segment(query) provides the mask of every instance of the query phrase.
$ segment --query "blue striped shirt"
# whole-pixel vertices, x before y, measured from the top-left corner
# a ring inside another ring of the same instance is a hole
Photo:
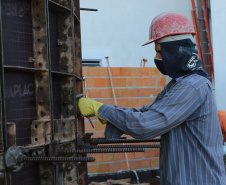
[[[160,171],[161,185],[226,185],[226,179],[223,158],[223,140],[211,83],[208,79],[196,74],[180,77],[171,81],[157,97],[151,105],[144,105],[141,109],[129,108],[124,108],[105,104],[100,108],[98,112],[102,117],[106,118],[108,122],[105,132],[106,138],[117,138],[123,133],[130,135],[135,138],[145,138],[150,139],[161,135],[160,164]]]

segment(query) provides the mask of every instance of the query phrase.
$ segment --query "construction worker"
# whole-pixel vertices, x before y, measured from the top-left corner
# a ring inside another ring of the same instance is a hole
[[[81,115],[86,116],[97,116],[102,123],[107,123],[105,134],[105,138],[116,138],[124,133],[139,139],[150,139],[161,135],[160,166],[160,185],[226,185],[226,179],[223,158],[223,140],[211,83],[208,79],[208,74],[202,70],[202,62],[198,57],[198,52],[193,41],[194,37],[196,33],[190,21],[186,16],[172,12],[161,14],[154,18],[151,24],[150,29],[149,41],[143,45],[146,45],[155,42],[156,55],[154,60],[157,67],[162,74],[167,75],[172,79],[160,93],[151,105],[144,105],[141,109],[129,108],[124,108],[116,106],[103,104],[88,98],[81,98],[78,105]]]

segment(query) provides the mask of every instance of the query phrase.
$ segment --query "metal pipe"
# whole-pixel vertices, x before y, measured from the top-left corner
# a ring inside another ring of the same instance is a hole
[[[98,9],[86,8],[80,8],[80,10],[89,11],[98,11]]]
[[[159,148],[162,146],[160,145],[91,145],[90,147],[91,149],[102,148]]]
[[[93,153],[117,153],[134,152],[143,152],[146,150],[143,148],[133,148],[119,149],[115,148],[113,149],[86,149],[70,150],[58,149],[57,152],[59,154],[76,154]]]
[[[158,139],[103,139],[97,140],[99,139],[93,139],[93,137],[90,141],[91,144],[103,144],[118,143],[133,143],[148,142],[159,142],[162,140]]]
[[[31,157],[23,156],[22,159],[23,162],[30,162],[28,161],[33,162],[94,162],[95,160],[95,158],[93,157]]]

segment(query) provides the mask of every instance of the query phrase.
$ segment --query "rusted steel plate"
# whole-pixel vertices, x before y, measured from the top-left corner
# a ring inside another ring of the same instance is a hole
[[[68,77],[62,80],[61,81],[61,93],[62,105],[61,109],[62,109],[61,117],[67,119],[65,118],[74,119],[75,117],[74,100],[75,93],[74,95],[73,91],[73,77]]]
[[[40,175],[39,177],[40,181],[40,185],[56,185],[55,170],[55,166],[53,164],[49,163],[40,163],[39,165]]]
[[[49,144],[51,140],[51,121],[38,120],[34,120],[32,123],[31,128],[31,145],[40,145]]]
[[[75,163],[64,163],[63,166],[63,171],[64,185],[76,185],[77,183],[77,174],[76,167]]]
[[[63,119],[61,120],[54,120],[54,137],[56,141],[69,141],[75,139],[75,137],[74,120],[70,119]]]
[[[40,120],[49,120],[50,118],[50,106],[49,89],[49,83],[48,72],[41,72],[35,74],[35,85],[36,99],[37,105],[36,103],[37,113],[37,119]]]
[[[45,1],[41,0],[32,0],[31,3],[32,16],[33,34],[33,41],[34,59],[35,59],[34,66],[36,68],[42,69],[46,69],[48,68],[47,57],[47,37],[46,32],[47,34],[46,15],[46,10]]]
[[[9,147],[13,145],[16,145],[16,124],[14,123],[6,123],[7,125],[7,146]]]
[[[68,73],[73,74],[73,69],[72,50],[72,41],[71,18],[71,12],[67,12],[69,13],[60,14],[59,17],[59,27],[58,25],[59,31],[59,40],[62,44],[63,45],[59,46],[60,55],[60,59],[59,64],[60,71]]]

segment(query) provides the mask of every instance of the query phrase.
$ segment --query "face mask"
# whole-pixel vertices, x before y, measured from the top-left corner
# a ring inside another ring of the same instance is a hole
[[[163,64],[163,63],[162,59],[159,59],[155,58],[154,60],[155,64],[158,69],[162,74],[167,75],[167,73]]]

